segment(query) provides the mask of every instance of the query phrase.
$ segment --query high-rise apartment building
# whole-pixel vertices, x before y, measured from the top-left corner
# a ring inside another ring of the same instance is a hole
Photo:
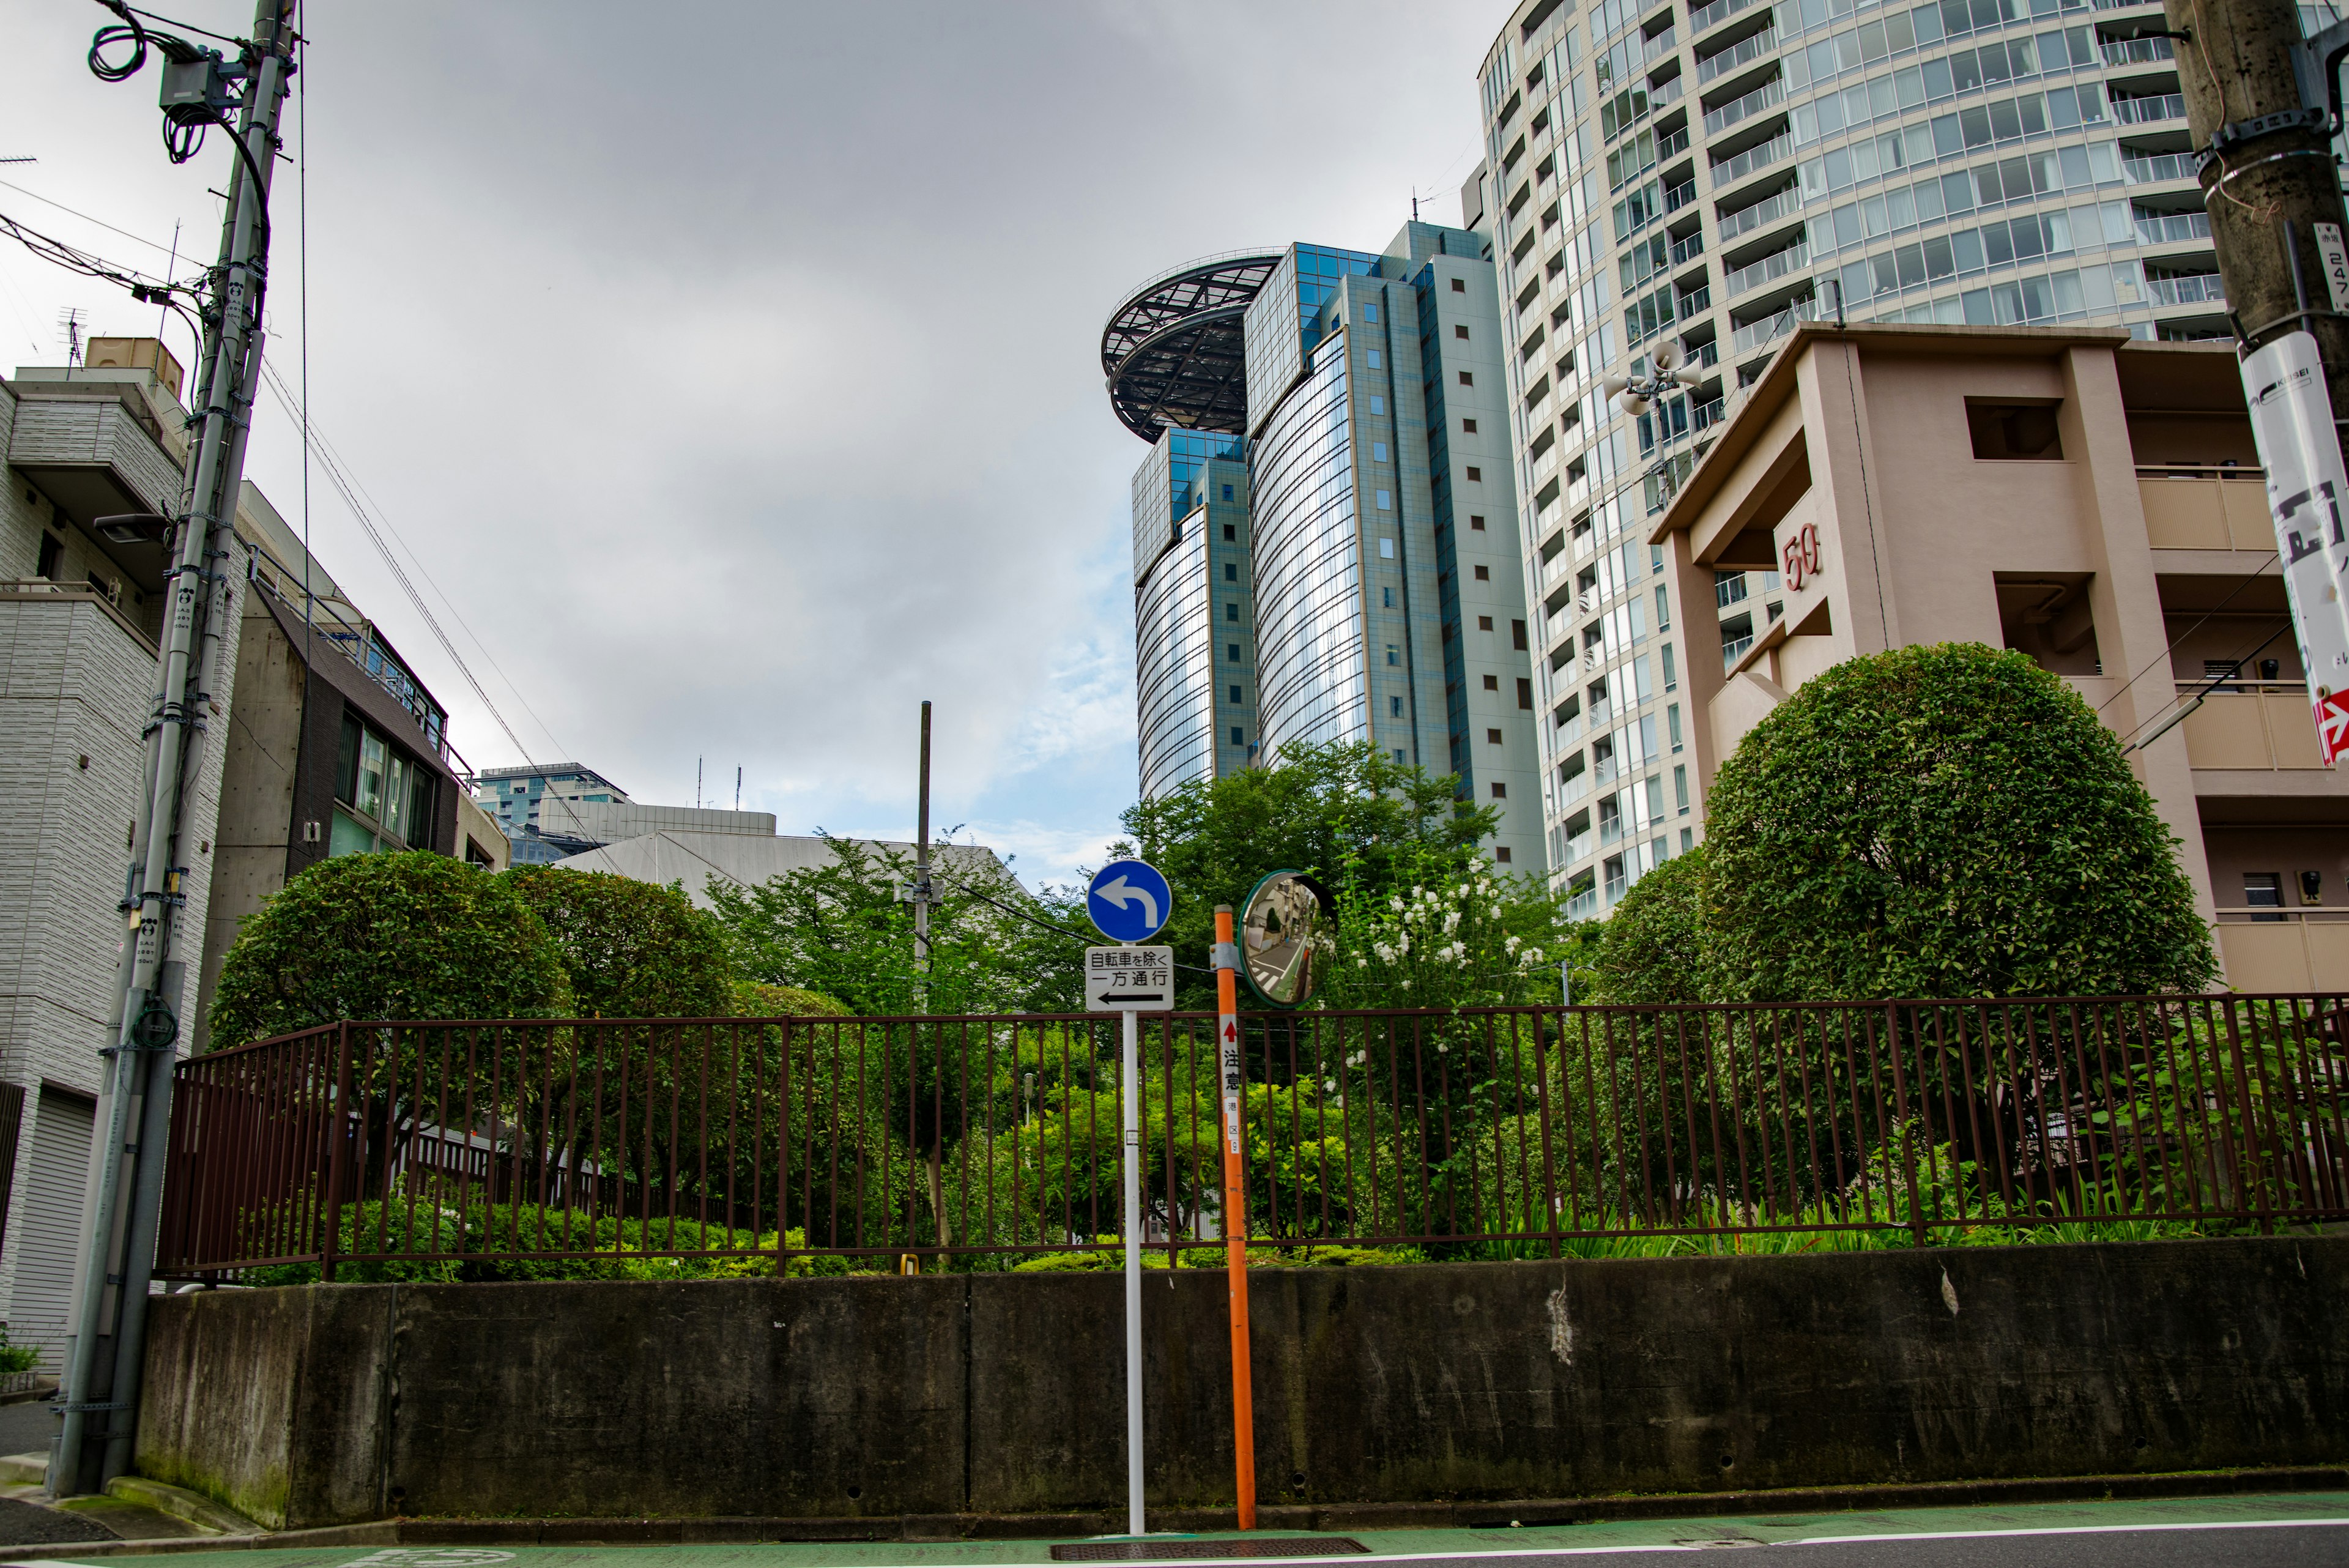
[[[1524,579],[1535,625],[1544,820],[1551,876],[1584,913],[1601,913],[1649,867],[1694,842],[1702,815],[1683,675],[1696,661],[1741,656],[1777,618],[1785,597],[1774,573],[1721,571],[1710,603],[1687,603],[1648,530],[1723,417],[1800,319],[2119,326],[2143,339],[2223,337],[2225,311],[2165,21],[2153,0],[1608,0],[1593,5],[1527,0],[1508,17],[1480,73],[1485,164],[1463,190],[1464,223],[1492,230],[1502,298]],[[1633,419],[1603,392],[1602,376],[1645,372],[1654,346],[1677,338],[1703,380]]]
[[[574,762],[559,762],[543,765],[523,765],[481,770],[475,777],[474,803],[500,826],[511,842],[513,864],[549,864],[595,846],[596,840],[576,830],[573,808],[583,804],[626,804],[630,796],[595,771]]]
[[[1463,794],[1501,810],[1493,859],[1519,871],[1541,869],[1531,634],[1524,597],[1507,431],[1502,317],[1487,239],[1475,232],[1413,222],[1381,254],[1309,244],[1210,258],[1153,279],[1121,305],[1103,337],[1102,357],[1114,410],[1153,449],[1135,475],[1133,506],[1141,793],[1149,799],[1191,778],[1221,776],[1269,760],[1290,743],[1368,741],[1399,763],[1459,777]]]

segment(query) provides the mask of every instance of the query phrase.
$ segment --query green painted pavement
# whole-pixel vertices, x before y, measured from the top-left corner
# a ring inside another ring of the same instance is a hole
[[[2193,1499],[1913,1509],[1737,1518],[1721,1517],[1491,1529],[1350,1532],[1373,1556],[1337,1558],[1334,1562],[1611,1552],[1909,1536],[1985,1535],[2349,1521],[2349,1491]],[[463,1546],[222,1551],[202,1554],[205,1568],[980,1568],[1050,1563],[1050,1548],[1059,1538],[1006,1542],[810,1543],[506,1547]],[[42,1560],[122,1568],[122,1558]]]

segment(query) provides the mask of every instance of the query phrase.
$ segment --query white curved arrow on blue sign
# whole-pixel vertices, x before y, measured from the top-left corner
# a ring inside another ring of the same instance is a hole
[[[1110,863],[1095,874],[1089,888],[1087,910],[1094,925],[1106,938],[1118,942],[1146,942],[1164,927],[1172,910],[1172,892],[1164,876],[1144,861],[1128,859]]]

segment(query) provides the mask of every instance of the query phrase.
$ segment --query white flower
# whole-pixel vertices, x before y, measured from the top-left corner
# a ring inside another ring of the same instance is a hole
[[[1368,959],[1358,954],[1357,961],[1358,967],[1368,967]]]
[[[1397,949],[1399,952],[1407,955],[1411,950],[1410,937],[1407,932],[1399,935],[1397,940]]]
[[[1414,886],[1411,896],[1415,899],[1422,898],[1426,896],[1426,889],[1422,886]]]
[[[1404,977],[1399,981],[1401,988],[1407,989],[1410,987],[1411,981],[1408,977]]]
[[[1402,913],[1405,908],[1403,900],[1399,897],[1394,897],[1390,899],[1392,909],[1398,913]]]
[[[1447,912],[1443,929],[1448,933],[1455,929],[1460,922],[1461,917],[1461,912],[1455,909]]]
[[[1544,956],[1542,950],[1537,948],[1527,948],[1523,955],[1524,961],[1530,963],[1538,963],[1543,961]]]
[[[1435,1047],[1437,1054],[1445,1054],[1448,1051],[1448,1045],[1440,1042]]]
[[[1337,1087],[1337,1079],[1333,1078],[1325,1078],[1324,1083],[1325,1090],[1334,1092]]]
[[[1505,947],[1507,951],[1514,953],[1523,945],[1522,939],[1513,934],[1506,938]]]
[[[1502,919],[1504,912],[1500,905],[1495,904],[1492,909],[1492,916],[1496,920]]]

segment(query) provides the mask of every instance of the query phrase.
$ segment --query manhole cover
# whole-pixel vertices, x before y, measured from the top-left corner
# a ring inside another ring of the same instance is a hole
[[[1136,1540],[1056,1544],[1051,1548],[1052,1560],[1067,1562],[1152,1562],[1191,1559],[1301,1558],[1364,1553],[1369,1550],[1354,1538],[1337,1536],[1283,1536],[1257,1539],[1179,1539],[1162,1541]]]

